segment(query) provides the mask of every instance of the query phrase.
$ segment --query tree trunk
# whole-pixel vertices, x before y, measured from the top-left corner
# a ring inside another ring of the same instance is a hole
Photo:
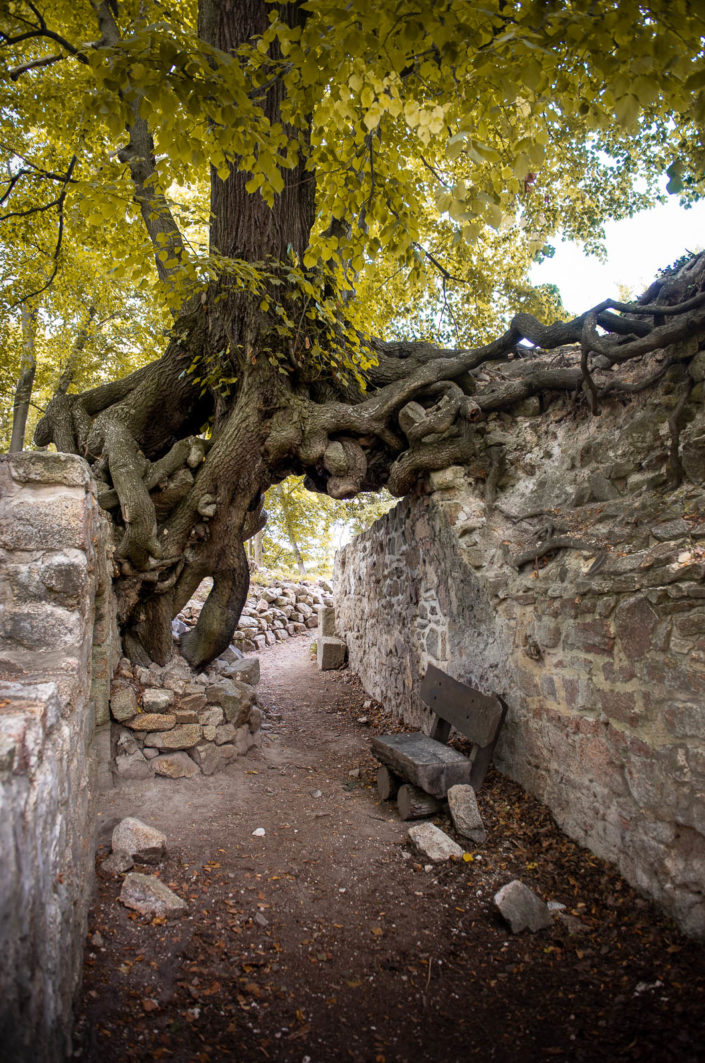
[[[36,371],[36,335],[37,317],[36,310],[23,305],[22,310],[22,355],[19,378],[17,382],[13,404],[13,413],[12,432],[9,453],[15,453],[24,450],[26,425]]]

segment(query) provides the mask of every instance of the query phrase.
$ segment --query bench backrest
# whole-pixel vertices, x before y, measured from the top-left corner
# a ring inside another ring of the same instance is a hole
[[[496,696],[488,696],[464,683],[449,676],[430,663],[420,686],[420,694],[425,704],[435,712],[437,716],[480,747],[485,747],[494,743],[501,725],[504,709],[502,704]],[[449,728],[439,728],[441,741],[447,741]]]

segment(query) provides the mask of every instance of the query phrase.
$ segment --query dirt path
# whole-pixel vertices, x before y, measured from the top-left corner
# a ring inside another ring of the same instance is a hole
[[[308,639],[295,639],[262,652],[259,700],[267,714],[264,746],[213,778],[124,783],[101,798],[101,858],[105,855],[114,823],[132,814],[166,832],[170,849],[159,876],[189,902],[189,916],[167,923],[140,918],[116,901],[121,882],[102,876],[92,918],[75,1055],[92,1063],[161,1059],[190,1063],[231,1060],[309,1063],[348,1060],[364,1063],[452,1063],[474,1059],[533,1061],[559,1057],[582,1060],[705,1060],[705,966],[702,947],[686,941],[601,862],[562,837],[543,808],[502,777],[492,774],[479,799],[490,838],[471,861],[426,870],[406,843],[406,828],[389,806],[378,804],[368,738],[379,714],[362,706],[365,696],[348,673],[319,673],[310,658]],[[494,891],[517,876],[544,896],[565,903],[573,924],[560,923],[537,936],[508,934],[491,907]]]

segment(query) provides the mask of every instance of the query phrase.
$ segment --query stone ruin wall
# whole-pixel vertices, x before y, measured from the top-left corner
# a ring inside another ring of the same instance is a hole
[[[658,390],[642,394],[626,408],[617,402],[603,409],[599,422],[560,399],[541,413],[536,399],[523,404],[516,419],[495,414],[477,428],[491,461],[480,468],[454,467],[431,475],[415,497],[407,499],[342,551],[337,560],[336,607],[338,633],[347,639],[351,667],[359,673],[367,691],[413,725],[429,728],[428,714],[418,699],[418,684],[429,660],[487,692],[498,692],[510,706],[496,758],[498,767],[546,803],[565,832],[617,866],[628,881],[662,905],[690,935],[705,936],[705,423],[702,382],[695,384],[696,413],[681,435],[682,487],[669,489],[666,470],[670,440],[668,420],[677,401],[678,381],[668,377]],[[552,539],[557,548],[537,560],[516,565],[527,545]],[[502,469],[496,499],[485,485],[488,464]],[[705,372],[705,354],[697,356],[690,373]]]
[[[114,608],[107,563],[105,526],[98,509],[87,464],[71,455],[25,453],[0,458],[0,815],[0,1044],[8,1061],[63,1061],[69,1049],[72,1008],[81,973],[88,907],[92,899],[94,876],[94,803],[100,767],[107,771],[109,751],[108,699],[111,676],[118,659]]]

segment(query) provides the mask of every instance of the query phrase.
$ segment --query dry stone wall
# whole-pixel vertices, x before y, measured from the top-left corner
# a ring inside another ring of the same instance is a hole
[[[107,724],[109,679],[117,660],[117,642],[103,526],[86,463],[70,455],[28,453],[0,458],[0,809],[0,1057],[14,1062],[64,1060],[70,1048],[71,1010],[80,977],[88,908],[92,897],[95,849],[93,804],[99,765],[108,763]]]
[[[243,653],[254,652],[274,644],[305,633],[317,627],[317,611],[319,606],[332,604],[332,586],[326,581],[310,582],[279,579],[275,577],[267,578],[265,573],[259,571],[252,580],[249,594],[231,645]],[[204,580],[199,591],[174,621],[173,626],[175,635],[179,635],[195,622],[211,585],[211,580]]]
[[[545,801],[566,832],[618,866],[628,880],[663,905],[688,933],[705,937],[705,419],[701,396],[681,438],[680,454],[685,477],[680,488],[669,485],[670,417],[677,400],[677,381],[666,377],[661,386],[624,405],[607,405],[598,421],[560,401],[542,413],[530,404],[514,419],[493,415],[478,431],[500,475],[497,494],[484,483],[488,468],[454,467],[431,475],[424,489],[402,503],[338,555],[336,578],[337,631],[347,639],[351,667],[359,673],[368,692],[410,723],[426,728],[430,721],[418,695],[418,682],[430,660],[454,676],[505,698],[510,710],[496,757],[499,767]]]
[[[177,651],[166,666],[143,668],[123,659],[113,680],[110,703],[113,726],[113,765],[118,778],[132,779],[158,776],[177,778],[215,774],[259,743],[262,714],[257,704],[255,687],[259,679],[259,659],[244,654],[308,632],[317,625],[317,607],[332,600],[330,585],[271,579],[263,581],[260,574],[252,587],[230,647],[201,674],[194,674]],[[212,584],[207,579],[172,624],[176,641],[197,619]]]

